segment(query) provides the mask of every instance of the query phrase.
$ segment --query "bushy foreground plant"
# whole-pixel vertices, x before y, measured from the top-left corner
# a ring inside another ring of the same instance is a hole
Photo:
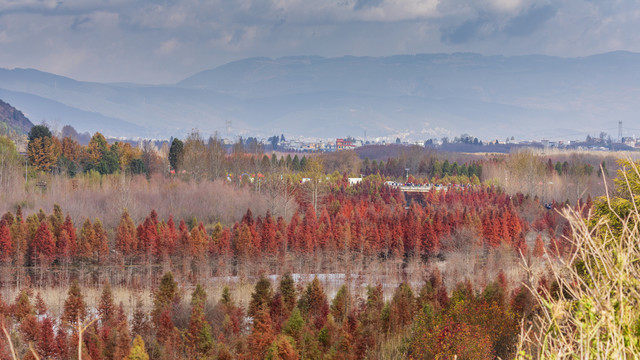
[[[571,225],[572,233],[568,240],[573,248],[567,256],[549,262],[554,281],[550,288],[529,289],[539,305],[539,309],[528,328],[524,329],[520,338],[518,358],[523,359],[537,358],[550,359],[635,359],[640,357],[640,173],[637,162],[624,161],[615,183],[614,193],[600,199],[596,202],[594,214],[585,220],[579,212],[569,208],[562,212]]]

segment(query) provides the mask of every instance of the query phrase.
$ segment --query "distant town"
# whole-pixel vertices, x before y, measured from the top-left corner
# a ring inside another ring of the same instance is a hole
[[[553,140],[546,139],[532,140],[518,140],[513,137],[503,139],[481,140],[476,137],[466,134],[451,138],[447,137],[432,138],[421,141],[408,141],[397,137],[394,141],[390,138],[361,138],[349,136],[332,139],[314,139],[302,137],[287,137],[283,134],[269,137],[248,137],[229,135],[225,136],[201,134],[196,129],[188,136],[199,136],[205,141],[210,137],[217,139],[230,149],[237,144],[242,144],[245,150],[251,152],[275,152],[320,153],[353,150],[367,146],[416,146],[454,152],[482,153],[480,152],[508,153],[514,149],[529,147],[545,149],[604,151],[632,151],[640,149],[640,139],[634,136],[626,137],[620,135],[615,139],[603,131],[597,136],[588,135],[585,139],[575,139]],[[116,137],[107,137],[106,140],[111,144],[116,142],[127,143],[134,147],[150,146],[157,151],[162,151],[163,146],[168,148],[173,139],[155,139]],[[19,152],[26,153],[27,135],[14,134],[8,135],[16,144]],[[79,133],[72,130],[71,137],[77,140],[79,144],[87,145],[93,134],[87,132]],[[61,138],[71,135],[62,132],[55,135]]]
[[[429,147],[449,151],[476,152],[510,152],[513,148],[524,147],[601,151],[632,151],[640,148],[640,139],[635,137],[620,137],[614,140],[604,132],[597,136],[587,136],[584,140],[577,139],[555,140],[542,139],[536,140],[517,140],[512,137],[502,140],[497,139],[486,141],[466,134],[452,138],[445,137],[428,139],[423,141],[405,141],[398,138],[394,141],[389,141],[385,139],[371,139],[357,138],[349,136],[335,139],[312,140],[293,138],[287,138],[283,135],[264,139],[250,137],[245,139],[238,137],[234,139],[224,138],[223,142],[230,146],[241,141],[246,145],[250,145],[254,141],[258,146],[262,146],[264,151],[270,150],[292,152],[330,152],[352,150],[365,146],[396,145]]]
[[[588,137],[584,140],[575,139],[554,141],[545,139],[535,140],[525,140],[517,141],[513,139],[484,141],[468,136],[462,136],[451,139],[447,138],[433,139],[422,141],[403,141],[398,138],[395,142],[367,140],[350,137],[344,138],[338,138],[333,141],[308,141],[293,139],[278,143],[279,149],[296,152],[329,152],[350,150],[369,145],[387,145],[391,144],[406,145],[413,145],[427,147],[440,148],[444,150],[457,151],[483,152],[490,151],[504,152],[517,147],[532,147],[565,149],[607,151],[632,150],[640,149],[640,139],[633,137],[623,137],[617,141],[607,137]],[[224,140],[230,144],[232,140]]]

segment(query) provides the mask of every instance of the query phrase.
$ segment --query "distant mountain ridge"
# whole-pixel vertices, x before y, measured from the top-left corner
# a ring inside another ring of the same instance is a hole
[[[28,133],[33,125],[29,119],[25,117],[23,113],[19,110],[4,101],[0,100],[0,130],[10,130],[14,131],[19,134],[24,134]]]
[[[538,55],[520,56],[486,56],[469,53],[401,55],[385,57],[352,57],[328,58],[312,56],[243,59],[195,74],[175,84],[159,85],[111,84],[85,82],[28,69],[0,70],[0,96],[17,105],[33,119],[72,125],[80,131],[102,131],[109,136],[183,137],[193,128],[199,128],[206,136],[216,131],[225,136],[285,134],[291,136],[322,137],[361,136],[366,132],[368,137],[398,137],[416,140],[467,133],[487,139],[514,136],[518,139],[533,138],[579,138],[604,131],[615,134],[619,120],[632,129],[640,111],[640,54],[620,51],[578,58],[564,58]],[[228,120],[232,128],[227,132]]]

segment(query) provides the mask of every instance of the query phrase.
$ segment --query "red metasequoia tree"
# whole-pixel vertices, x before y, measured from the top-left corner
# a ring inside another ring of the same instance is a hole
[[[32,261],[36,261],[44,265],[48,265],[54,258],[56,253],[55,241],[53,235],[50,231],[46,221],[42,221],[36,232],[31,245],[32,247]]]
[[[4,263],[10,262],[13,254],[13,246],[10,229],[6,222],[3,218],[0,222],[0,261]]]
[[[116,227],[115,246],[116,250],[122,255],[126,257],[134,255],[137,249],[137,242],[136,229],[133,221],[129,215],[127,210],[125,209],[122,214],[117,229]]]

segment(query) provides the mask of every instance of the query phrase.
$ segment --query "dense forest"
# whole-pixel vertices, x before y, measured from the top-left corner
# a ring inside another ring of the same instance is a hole
[[[0,358],[171,359],[267,359],[454,358],[465,359],[512,358],[524,354],[541,355],[548,351],[537,346],[546,338],[544,329],[557,333],[575,329],[570,325],[560,328],[549,303],[580,323],[581,307],[599,304],[587,290],[599,284],[579,281],[593,265],[605,260],[583,250],[598,239],[619,239],[627,234],[637,178],[633,161],[615,162],[615,154],[551,153],[523,149],[508,155],[445,153],[414,146],[375,147],[325,154],[267,153],[254,137],[228,145],[214,135],[206,141],[195,130],[186,139],[167,142],[110,142],[98,132],[83,146],[68,126],[59,135],[40,124],[30,131],[25,157],[21,157],[11,139],[0,136],[0,314],[4,337],[0,337]],[[403,192],[394,183],[443,184],[424,192]],[[613,200],[603,196],[607,187],[614,189]],[[570,340],[555,345],[572,349]],[[617,170],[618,178],[611,182],[607,176]]]
[[[532,298],[523,287],[508,293],[503,275],[490,283],[479,293],[474,292],[470,283],[459,283],[449,295],[436,271],[415,291],[406,283],[399,284],[390,300],[385,300],[381,285],[367,287],[365,297],[353,296],[347,285],[343,285],[331,300],[316,277],[304,287],[286,272],[275,285],[265,275],[258,279],[247,307],[239,306],[229,288],[224,288],[220,299],[211,299],[201,285],[189,286],[177,283],[171,273],[164,274],[152,296],[152,308],[148,311],[139,306],[128,317],[122,305],[116,304],[110,283],[105,283],[96,307],[88,306],[77,281],[70,284],[60,317],[52,316],[40,294],[30,289],[22,290],[11,305],[1,301],[2,328],[7,336],[0,344],[0,356],[11,359],[11,353],[19,354],[21,358],[152,359],[322,359],[396,358],[404,355],[410,358],[458,357],[468,359],[483,359],[497,356],[504,358],[513,355],[519,330],[518,319],[529,314],[532,307]],[[10,336],[6,329],[13,329]]]
[[[136,225],[125,208],[115,229],[106,229],[100,219],[86,219],[77,227],[69,215],[65,216],[61,207],[54,204],[53,212],[48,215],[42,210],[25,217],[19,205],[15,214],[7,211],[0,221],[0,258],[4,263],[19,266],[58,266],[64,264],[136,264],[167,261],[179,262],[183,258],[208,261],[227,256],[235,262],[251,261],[255,258],[281,257],[293,252],[297,258],[311,257],[316,261],[348,253],[383,259],[417,257],[426,259],[474,245],[492,248],[507,246],[525,254],[529,252],[528,239],[535,233],[539,242],[544,235],[552,248],[564,249],[556,234],[567,233],[567,226],[553,209],[563,204],[551,204],[549,209],[521,194],[510,196],[492,187],[452,187],[447,191],[434,188],[428,192],[405,196],[398,189],[389,187],[376,178],[368,178],[360,184],[351,186],[343,180],[324,196],[316,213],[311,203],[302,201],[288,222],[281,216],[276,218],[269,212],[255,217],[249,208],[241,220],[228,227],[218,223],[208,227],[196,219],[160,219],[155,209],[142,221]],[[589,197],[585,204],[577,204],[578,208],[588,209],[592,204]]]

